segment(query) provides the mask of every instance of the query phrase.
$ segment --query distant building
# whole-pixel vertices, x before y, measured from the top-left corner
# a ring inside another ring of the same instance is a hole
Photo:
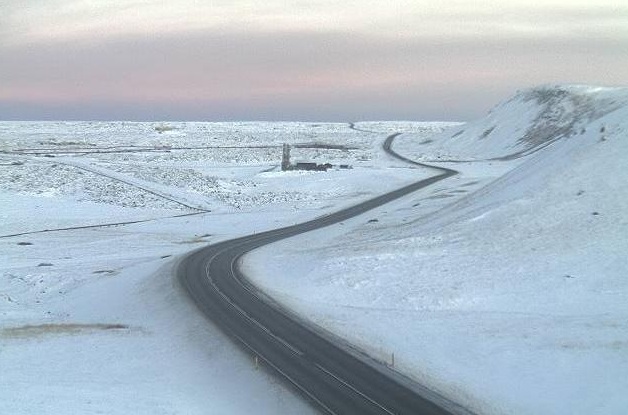
[[[332,168],[332,164],[328,163],[323,164],[319,164],[312,162],[298,162],[293,165],[290,161],[290,155],[291,147],[288,143],[284,143],[282,149],[282,154],[281,171],[297,170],[318,171],[325,171]],[[350,168],[350,166],[346,165],[341,165],[341,168]]]
[[[319,171],[325,171],[333,167],[332,166],[332,165],[328,163],[324,164],[319,164],[311,162],[298,162],[294,166],[290,166],[291,170],[296,170]]]
[[[312,162],[297,162],[293,167],[292,165],[292,169],[297,170],[317,170],[317,164]]]

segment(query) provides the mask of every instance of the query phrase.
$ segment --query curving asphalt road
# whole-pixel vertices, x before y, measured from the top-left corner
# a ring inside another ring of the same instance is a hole
[[[391,145],[397,133],[386,138],[384,149],[390,154],[407,162],[436,170],[436,175],[331,214],[299,224],[218,243],[193,252],[181,261],[177,269],[177,276],[201,311],[233,338],[258,358],[263,366],[268,367],[288,381],[323,412],[333,414],[449,414],[470,414],[464,408],[408,380],[384,365],[373,360],[340,341],[308,324],[274,302],[250,284],[238,267],[239,259],[249,251],[282,239],[338,223],[457,174],[455,170],[433,167],[409,160],[392,151]]]

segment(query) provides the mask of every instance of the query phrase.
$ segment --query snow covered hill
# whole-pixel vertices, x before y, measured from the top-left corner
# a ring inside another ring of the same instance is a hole
[[[365,217],[346,222],[341,230],[331,229],[261,249],[245,259],[245,265],[253,280],[272,295],[321,326],[346,338],[391,365],[393,352],[397,369],[483,414],[624,414],[628,409],[628,325],[628,278],[628,89],[575,86],[548,86],[524,91],[494,109],[486,118],[452,129],[431,138],[402,134],[393,148],[410,159],[451,160],[439,164],[461,171],[460,175]]]
[[[519,92],[515,96],[496,106],[485,118],[453,128],[424,142],[422,152],[423,156],[437,160],[478,160],[497,159],[506,160],[530,154],[541,149],[557,140],[578,135],[584,132],[588,126],[606,115],[622,107],[628,94],[628,88],[606,88],[570,85],[571,86],[543,86]]]

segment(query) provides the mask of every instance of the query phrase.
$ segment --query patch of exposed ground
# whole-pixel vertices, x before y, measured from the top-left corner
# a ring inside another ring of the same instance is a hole
[[[49,335],[74,335],[97,331],[128,330],[130,326],[123,324],[108,324],[102,323],[90,324],[68,323],[48,323],[50,324],[32,325],[26,325],[0,329],[0,337],[5,338],[28,338],[39,337]]]

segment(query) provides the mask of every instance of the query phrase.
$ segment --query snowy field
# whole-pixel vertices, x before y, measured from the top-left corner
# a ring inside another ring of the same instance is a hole
[[[255,251],[243,259],[247,275],[266,292],[320,327],[335,333],[389,365],[412,378],[481,414],[624,414],[628,409],[628,279],[628,156],[628,90],[575,87],[546,87],[521,92],[493,109],[486,118],[466,124],[394,122],[368,122],[351,124],[305,123],[204,123],[0,122],[0,413],[217,414],[314,412],[278,380],[259,367],[196,311],[171,275],[178,257],[190,250],[225,239],[309,219],[432,175],[432,171],[391,158],[380,148],[387,135],[401,131],[392,148],[403,156],[456,169],[460,174],[362,216]],[[293,159],[353,167],[322,172],[279,171],[283,143],[293,144]]]
[[[256,370],[252,361],[197,312],[173,278],[172,272],[177,256],[209,243],[309,219],[429,175],[406,167],[382,153],[381,144],[389,132],[367,133],[350,129],[348,124],[250,123],[132,123],[0,122],[0,409],[0,413],[194,414],[307,413],[314,411],[265,370]],[[292,157],[296,160],[350,164],[352,169],[333,169],[326,172],[280,172],[281,144],[293,143]],[[427,136],[442,129],[441,125],[423,124],[419,127]]]

